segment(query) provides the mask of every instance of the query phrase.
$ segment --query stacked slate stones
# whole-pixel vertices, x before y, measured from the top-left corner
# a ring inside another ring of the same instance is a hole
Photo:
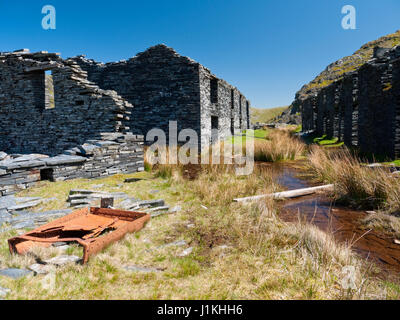
[[[8,155],[3,152],[0,153],[0,196],[10,195],[22,189],[26,189],[41,180],[59,181],[80,178],[97,178],[119,173],[132,173],[144,170],[143,149],[143,136],[130,134],[118,133],[102,133],[102,140],[89,140],[81,146],[65,151],[64,153],[53,157],[38,154],[22,155]]]

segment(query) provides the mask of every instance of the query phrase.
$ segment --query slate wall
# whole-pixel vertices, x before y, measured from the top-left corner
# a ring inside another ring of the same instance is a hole
[[[341,79],[319,90],[316,97],[316,115],[312,111],[309,99],[300,102],[303,112],[302,117],[304,130],[312,130],[312,121],[316,118],[315,130],[317,135],[325,134],[329,137],[336,137],[347,145],[358,147],[363,153],[395,158],[400,156],[400,86],[399,82],[400,76],[400,46],[392,49],[375,50],[374,58],[363,65],[355,72],[347,74]]]
[[[219,137],[223,137],[231,133],[231,124],[233,124],[234,132],[247,129],[250,125],[250,117],[247,111],[247,100],[238,90],[223,80],[218,78],[200,64],[189,58],[177,54],[173,49],[163,45],[156,45],[126,61],[104,64],[93,61],[80,56],[72,59],[88,72],[88,78],[104,89],[111,89],[116,91],[125,99],[134,105],[130,127],[133,132],[146,135],[148,131],[154,128],[162,129],[168,137],[168,129],[169,121],[177,121],[178,132],[184,129],[192,129],[196,131],[199,137],[199,146],[206,146],[211,139],[211,116],[218,117]],[[211,100],[211,79],[216,79],[218,83],[218,94]],[[232,110],[232,89],[234,93]],[[242,109],[240,106],[241,99]]]
[[[133,106],[112,91],[105,91],[86,79],[86,73],[72,60],[63,60],[55,54],[22,52],[0,54],[0,150],[10,153],[41,153],[51,155],[59,154],[64,150],[83,143],[89,139],[99,138],[101,132],[125,131],[130,129],[126,124],[129,119],[129,110]],[[46,109],[45,84],[45,70],[51,70],[54,86],[55,109]]]

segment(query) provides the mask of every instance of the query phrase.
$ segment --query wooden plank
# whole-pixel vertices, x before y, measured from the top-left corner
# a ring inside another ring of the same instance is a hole
[[[263,195],[253,196],[243,198],[239,198],[232,200],[235,202],[248,202],[255,201],[266,198],[283,199],[288,198],[292,198],[313,194],[319,191],[326,191],[333,190],[334,186],[333,184],[329,184],[331,185],[326,185],[314,187],[299,189],[268,194]]]

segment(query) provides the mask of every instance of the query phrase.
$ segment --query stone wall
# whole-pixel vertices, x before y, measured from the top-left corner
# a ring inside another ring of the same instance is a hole
[[[400,46],[393,49],[376,49],[374,58],[363,65],[355,72],[347,74],[341,79],[319,90],[315,95],[316,108],[311,101],[314,97],[301,101],[303,127],[304,131],[314,130],[318,135],[326,135],[330,138],[335,137],[349,146],[357,146],[363,153],[396,158],[400,156],[400,97],[399,93],[400,87],[399,83],[400,71]]]
[[[148,131],[154,128],[159,128],[168,134],[169,121],[177,121],[179,131],[185,128],[191,128],[199,132],[200,124],[199,102],[200,98],[199,83],[199,64],[185,57],[180,56],[174,51],[166,46],[160,45],[151,48],[126,61],[106,64],[99,64],[81,57],[75,58],[76,62],[80,64],[82,68],[88,72],[89,79],[97,83],[101,88],[115,90],[125,99],[136,106],[132,111],[132,120],[129,125],[135,133],[146,135]]]
[[[225,81],[217,78],[207,69],[202,66],[200,68],[200,90],[201,138],[201,146],[206,146],[215,139],[211,135],[212,125],[212,118],[216,119],[218,126],[218,139],[224,139],[230,135],[239,134],[250,127],[249,119],[250,116],[247,112],[246,104],[250,104],[240,92],[234,87],[230,85]],[[213,80],[217,85],[217,93],[213,94],[211,89]]]

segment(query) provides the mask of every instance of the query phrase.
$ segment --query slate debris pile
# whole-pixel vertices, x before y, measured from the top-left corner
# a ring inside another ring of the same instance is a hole
[[[104,198],[125,199],[129,198],[127,194],[122,192],[108,192],[80,189],[71,189],[67,201],[70,207],[77,208],[81,208],[90,206],[95,207],[99,207],[101,199]]]
[[[71,189],[67,201],[70,207],[76,209],[90,206],[93,207],[100,207],[101,199],[108,198],[112,198],[122,200],[117,205],[116,203],[115,208],[129,211],[142,211],[150,214],[154,217],[167,212],[173,213],[181,210],[181,206],[176,206],[172,208],[166,204],[163,199],[143,200],[132,197],[123,192],[106,192],[95,190],[75,189]]]

